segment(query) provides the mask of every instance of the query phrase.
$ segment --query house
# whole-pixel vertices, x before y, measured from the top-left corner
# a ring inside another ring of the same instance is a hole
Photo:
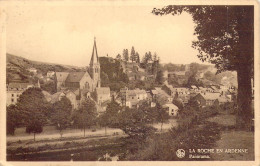
[[[155,101],[162,105],[166,104],[167,103],[172,103],[173,99],[173,97],[167,94],[165,91],[158,87],[156,87],[155,90],[152,90],[153,101]]]
[[[202,93],[201,95],[205,98],[206,102],[206,106],[218,105],[219,103],[218,99],[220,96],[220,94],[218,93]]]
[[[219,105],[219,98],[221,97],[219,93],[200,93],[195,96],[191,99],[197,101],[200,106],[206,106]]]
[[[170,116],[177,116],[178,114],[179,108],[175,105],[171,103],[163,105],[163,108],[166,108]]]
[[[170,85],[168,86],[171,92],[171,96],[175,97],[173,96],[177,95],[179,96],[180,95],[189,95],[190,93],[188,88],[182,87],[177,87],[173,88],[172,85]]]
[[[6,102],[7,106],[11,105],[12,104],[16,104],[18,99],[23,92],[28,89],[32,87],[35,87],[35,85],[28,83],[9,83],[10,84],[7,84],[6,90],[7,94],[6,95],[7,99],[6,97]]]
[[[120,90],[121,104],[129,107],[130,108],[134,107],[138,107],[142,101],[149,100],[151,100],[151,95],[144,90],[138,88],[136,89],[130,90],[127,88],[123,88]],[[149,99],[147,98],[150,97]]]
[[[28,71],[35,74],[37,73],[37,69],[33,68],[29,68]]]
[[[206,106],[206,100],[200,93],[190,99],[192,101],[198,102],[196,103],[200,106]]]
[[[110,88],[108,87],[98,87],[100,88],[96,88],[97,100],[98,104],[100,104],[100,106],[103,102],[107,101],[111,101]]]
[[[193,85],[191,85],[191,91],[194,93],[199,93],[199,88],[197,86]]]
[[[47,74],[47,78],[51,78],[49,79],[54,78],[55,72],[53,71],[48,71]]]
[[[48,93],[48,92],[43,91],[43,93],[47,101],[51,102],[53,104],[61,100],[63,96],[64,97],[68,98],[71,103],[73,111],[74,110],[79,108],[79,106],[76,94],[73,92],[69,90],[67,91],[63,91],[57,92],[54,94],[50,96]]]

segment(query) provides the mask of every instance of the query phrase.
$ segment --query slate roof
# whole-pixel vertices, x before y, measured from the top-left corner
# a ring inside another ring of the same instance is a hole
[[[29,86],[33,86],[33,84],[27,83],[9,83],[8,86],[8,88],[27,88]]]
[[[67,72],[56,72],[56,77],[58,82],[64,82],[68,76],[70,74]]]
[[[80,81],[86,72],[70,72],[67,77],[66,80],[66,82],[80,82]]]
[[[59,101],[61,95],[65,96],[66,95],[62,92],[58,92],[54,94],[51,96],[51,103],[55,103]]]

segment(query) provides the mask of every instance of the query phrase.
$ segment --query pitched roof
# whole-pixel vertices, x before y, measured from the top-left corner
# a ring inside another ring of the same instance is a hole
[[[91,66],[94,64],[99,63],[98,55],[97,50],[96,41],[94,38],[94,43],[93,48],[92,55],[90,63],[90,67]]]
[[[29,86],[33,86],[33,84],[27,83],[9,83],[8,86],[8,88],[27,88]]]
[[[166,107],[173,107],[175,109],[179,109],[177,106],[171,103],[167,104],[165,104],[163,105],[164,109]]]
[[[196,89],[197,87],[195,85],[191,85],[191,88]]]
[[[218,93],[201,93],[202,96],[207,100],[215,100],[219,98],[220,96],[220,94]]]
[[[43,94],[45,98],[48,102],[50,102],[52,98],[52,95],[46,91],[42,91]]]
[[[66,79],[66,82],[80,82],[80,81],[86,72],[70,72]]]
[[[56,72],[56,77],[58,82],[64,82],[68,76],[70,74],[67,72]]]
[[[54,94],[51,96],[51,103],[55,103],[55,102],[59,101],[61,95],[65,95],[64,96],[66,95],[62,92],[58,92]]]

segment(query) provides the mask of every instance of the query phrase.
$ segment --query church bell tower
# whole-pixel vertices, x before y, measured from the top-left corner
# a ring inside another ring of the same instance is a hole
[[[94,43],[93,47],[92,56],[91,58],[89,72],[91,77],[93,81],[93,89],[97,88],[95,87],[99,87],[101,86],[100,71],[100,65],[98,57],[96,42],[96,38],[94,38]]]

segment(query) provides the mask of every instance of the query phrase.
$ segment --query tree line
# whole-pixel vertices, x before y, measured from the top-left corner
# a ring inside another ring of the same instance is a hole
[[[169,118],[167,111],[158,103],[155,108],[151,108],[148,102],[144,102],[137,108],[121,107],[114,99],[108,104],[105,112],[101,114],[98,114],[95,102],[91,98],[86,98],[85,97],[78,110],[73,110],[69,99],[64,96],[59,100],[53,104],[47,101],[40,88],[28,88],[19,98],[17,104],[8,106],[7,109],[7,134],[14,134],[17,127],[25,127],[27,133],[33,133],[35,141],[35,135],[42,132],[45,125],[54,125],[59,132],[62,138],[65,129],[70,128],[78,128],[83,129],[84,137],[86,129],[91,127],[100,126],[105,128],[105,136],[107,127],[122,129],[127,135],[140,139],[148,136],[150,132],[154,132],[156,130],[150,125],[153,123],[161,123],[162,126]]]

